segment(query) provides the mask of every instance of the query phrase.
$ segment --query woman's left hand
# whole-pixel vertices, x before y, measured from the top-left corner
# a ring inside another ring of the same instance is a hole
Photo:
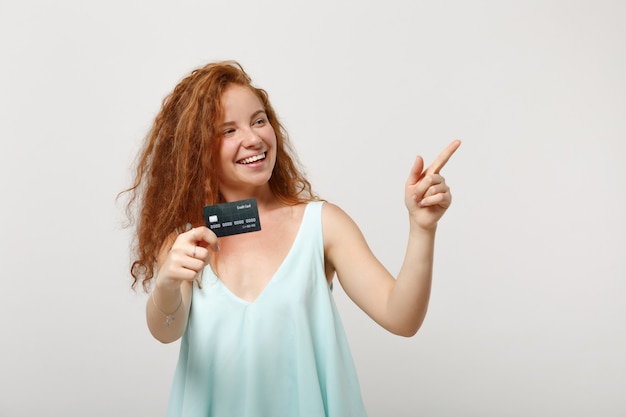
[[[411,222],[424,229],[431,229],[435,227],[440,219],[451,204],[451,196],[450,189],[446,183],[444,178],[440,175],[440,171],[445,165],[453,154],[459,147],[461,143],[459,140],[455,140],[444,150],[425,171],[423,157],[419,156],[416,159],[406,184],[405,197],[405,203],[409,213]]]

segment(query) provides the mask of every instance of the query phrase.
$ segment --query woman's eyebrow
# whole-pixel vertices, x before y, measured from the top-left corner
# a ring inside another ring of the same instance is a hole
[[[251,115],[251,119],[253,119],[257,117],[258,115],[262,114],[266,114],[266,113],[265,109],[259,109]]]
[[[250,119],[254,119],[256,117],[260,114],[266,114],[266,113],[265,109],[260,109],[256,111],[250,116]],[[226,121],[220,125],[220,127],[224,127],[228,125],[230,125],[237,124],[233,121]]]

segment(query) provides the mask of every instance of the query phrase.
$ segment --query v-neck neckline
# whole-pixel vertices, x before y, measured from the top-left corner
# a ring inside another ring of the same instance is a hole
[[[220,279],[218,275],[213,272],[213,274],[221,287],[229,296],[246,305],[251,305],[256,303],[266,292],[272,283],[274,282],[286,263],[292,255],[292,253],[298,242],[302,233],[303,226],[306,218],[309,205],[307,202],[302,216],[298,230],[289,250],[284,258],[276,270],[260,292],[253,300],[247,300],[236,294]]]

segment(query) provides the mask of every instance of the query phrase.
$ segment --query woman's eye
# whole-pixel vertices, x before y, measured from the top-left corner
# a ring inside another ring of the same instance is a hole
[[[235,132],[235,130],[233,129],[226,129],[225,131],[224,129],[223,135],[226,136],[231,134]]]
[[[256,126],[257,125],[264,125],[266,123],[266,119],[262,118],[255,121]]]

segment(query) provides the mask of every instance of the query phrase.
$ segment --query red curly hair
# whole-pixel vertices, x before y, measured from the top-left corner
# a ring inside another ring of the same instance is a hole
[[[228,85],[237,84],[250,88],[260,100],[276,135],[276,162],[269,184],[273,193],[285,204],[292,205],[317,199],[303,173],[286,133],[269,101],[267,92],[251,85],[251,79],[239,64],[233,60],[208,64],[195,70],[180,82],[163,101],[162,106],[147,136],[143,147],[138,156],[134,184],[122,193],[130,192],[127,208],[130,224],[136,223],[136,234],[130,271],[133,278],[132,289],[141,281],[144,291],[148,290],[150,280],[154,277],[158,253],[168,237],[182,229],[188,223],[196,226],[204,224],[202,213],[203,206],[222,202],[216,168],[222,138],[217,126],[222,123],[223,113],[221,98]],[[137,205],[138,216],[133,214]]]

